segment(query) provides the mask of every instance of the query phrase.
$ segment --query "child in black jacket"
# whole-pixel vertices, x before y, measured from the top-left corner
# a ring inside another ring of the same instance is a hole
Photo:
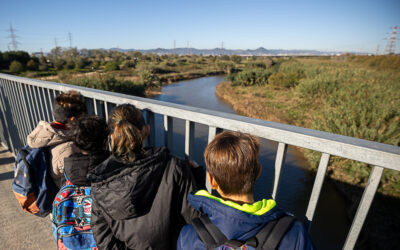
[[[93,234],[99,249],[175,249],[178,236],[182,227],[198,216],[198,212],[191,207],[187,200],[188,193],[197,190],[198,187],[189,162],[172,156],[166,147],[156,148],[144,147],[144,141],[150,130],[149,125],[145,124],[141,111],[131,104],[124,104],[115,108],[110,116],[109,124],[112,131],[110,136],[112,156],[90,172],[89,177],[91,182],[93,199],[92,212],[92,224]]]

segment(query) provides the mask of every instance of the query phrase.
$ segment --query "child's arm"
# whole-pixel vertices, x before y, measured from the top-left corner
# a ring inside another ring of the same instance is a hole
[[[176,159],[175,174],[174,180],[176,184],[174,197],[176,197],[176,204],[180,210],[181,214],[185,220],[186,224],[190,224],[193,218],[199,217],[199,212],[192,207],[189,203],[187,199],[189,193],[197,191],[199,189],[198,185],[197,180],[194,175],[198,171],[200,172],[202,168],[198,167],[193,169],[190,165],[188,161],[179,159]]]

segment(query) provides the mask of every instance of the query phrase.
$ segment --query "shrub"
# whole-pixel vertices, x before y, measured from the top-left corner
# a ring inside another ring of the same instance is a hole
[[[114,71],[119,69],[119,66],[117,62],[113,61],[109,62],[107,62],[104,67],[104,70],[107,71]]]
[[[17,74],[22,72],[24,69],[22,64],[18,61],[14,60],[15,61],[12,61],[9,67],[10,72],[13,73]]]
[[[171,62],[167,61],[165,64],[166,66],[171,67],[176,67],[177,66],[176,62]]]
[[[139,74],[139,83],[146,87],[144,88],[149,88],[160,87],[161,84],[160,81],[159,77],[153,73],[149,71],[144,71]]]
[[[75,68],[78,69],[83,69],[86,65],[87,64],[86,60],[85,60],[81,57],[80,57],[76,59],[75,64]]]
[[[258,86],[265,85],[266,85],[271,74],[271,72],[264,70],[258,69],[255,69],[251,70],[245,70],[236,74],[233,78],[233,85],[249,86],[260,85]]]
[[[124,68],[135,68],[136,66],[136,61],[134,60],[124,60],[122,64]]]
[[[243,59],[239,56],[237,55],[233,55],[230,57],[231,61],[232,61],[237,64],[240,64],[242,60]]]
[[[297,86],[299,84],[300,76],[299,74],[292,72],[288,72],[286,73],[282,72],[278,72],[273,74],[269,77],[269,83],[272,85],[279,87],[283,87],[288,88]]]
[[[266,69],[266,64],[262,61],[250,61],[252,62],[248,62],[246,65],[246,68],[253,69],[261,68],[262,69]]]
[[[97,60],[96,60],[92,62],[91,67],[94,69],[98,69],[100,65],[100,62]]]
[[[40,71],[44,71],[48,70],[48,68],[47,64],[40,64],[38,68],[39,68]]]
[[[325,75],[320,75],[315,78],[311,79],[304,79],[300,80],[298,85],[296,88],[296,90],[300,97],[309,100],[311,100],[317,97],[322,98],[323,98],[329,95],[338,89],[339,85],[338,81],[334,78],[328,77]]]
[[[112,76],[109,76],[105,78],[97,77],[91,77],[93,78],[86,77],[69,79],[68,82],[70,84],[92,88],[100,89],[110,91],[127,94],[140,96],[144,96],[145,89],[144,85],[140,84],[130,81],[118,79]]]
[[[65,69],[72,69],[76,66],[75,65],[74,61],[70,60],[67,60],[64,66]]]
[[[33,71],[37,70],[38,66],[36,62],[32,59],[27,62],[27,67],[28,69]]]
[[[64,66],[65,62],[65,61],[61,59],[57,59],[56,61],[55,59],[54,66],[57,70],[62,70]]]
[[[154,74],[164,74],[173,72],[175,71],[173,71],[161,66],[154,66],[151,68],[151,72]]]

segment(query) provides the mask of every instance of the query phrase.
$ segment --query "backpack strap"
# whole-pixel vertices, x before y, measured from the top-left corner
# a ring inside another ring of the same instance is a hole
[[[271,233],[277,223],[277,220],[273,220],[268,223],[254,236],[246,240],[246,244],[256,248],[259,246],[264,246],[264,245],[267,240],[266,240]]]
[[[225,235],[211,222],[209,218],[206,214],[202,214],[201,216],[192,220],[192,224],[202,242],[206,245],[207,249],[213,249],[217,247],[226,242],[227,242],[227,239]]]
[[[245,244],[253,247],[259,249],[275,250],[284,236],[288,231],[291,227],[294,221],[295,221],[295,217],[286,215],[276,220],[271,221],[268,223],[254,236],[245,241],[245,242],[237,240],[228,240],[224,234],[211,222],[209,218],[206,214],[202,214],[199,218],[192,219],[192,224],[202,242],[206,245],[207,249],[214,249],[218,247],[223,244],[232,247],[238,248]]]
[[[273,250],[277,249],[278,246],[284,236],[288,231],[291,227],[295,219],[293,216],[289,216],[287,215],[280,218],[279,219],[269,223],[256,235],[256,238],[261,239],[264,241],[260,241],[260,245],[261,249]],[[271,232],[267,234],[266,233],[267,230],[263,230],[268,227],[273,228],[268,230]],[[273,226],[268,226],[271,224]]]

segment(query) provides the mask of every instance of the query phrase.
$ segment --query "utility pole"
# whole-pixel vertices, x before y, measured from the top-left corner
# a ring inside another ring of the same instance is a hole
[[[392,35],[384,40],[388,40],[388,42],[386,48],[386,53],[389,54],[394,54],[395,52],[396,43],[398,39],[397,38],[397,29],[400,29],[400,26],[396,26],[392,27],[393,31],[388,34]]]
[[[56,50],[58,46],[57,43],[57,38],[55,36],[54,41]]]
[[[13,28],[11,24],[10,23],[10,27],[7,31],[11,32],[9,37],[11,39],[11,43],[10,41],[9,45],[13,45],[12,46],[15,51],[18,50],[18,46],[19,42],[17,40],[17,35],[15,33],[16,30]],[[10,46],[8,46],[9,51],[10,50]]]
[[[173,43],[173,48],[174,50],[173,49],[175,56],[176,54],[176,40],[174,40]]]
[[[380,55],[379,54],[380,45],[378,43],[376,50],[376,55]]]
[[[189,55],[189,41],[187,41],[187,47],[186,54]]]
[[[71,32],[68,32],[69,41],[70,45],[70,49],[72,49],[72,36]]]
[[[221,45],[221,50],[220,55],[223,55],[224,46],[224,42],[222,40]]]

